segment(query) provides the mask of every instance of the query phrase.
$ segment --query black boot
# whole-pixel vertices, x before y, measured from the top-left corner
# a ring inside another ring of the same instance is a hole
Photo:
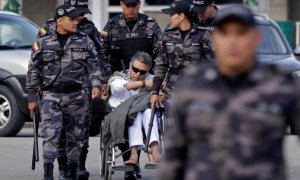
[[[68,164],[68,168],[67,179],[65,180],[76,180],[77,165],[77,163],[70,163]]]
[[[68,159],[67,161],[67,156],[62,156],[57,158],[59,171],[59,180],[66,180],[67,177],[68,167],[67,163]]]
[[[77,180],[88,180],[89,176],[89,172],[87,171],[85,166],[86,162],[87,155],[87,151],[83,150],[82,150],[80,155],[79,162],[78,170],[77,175]]]
[[[142,174],[141,171],[140,166],[136,166],[134,167],[134,171],[136,175],[136,176],[138,179],[142,178]]]
[[[44,179],[42,180],[54,180],[53,175],[53,170],[54,166],[53,163],[44,163]]]

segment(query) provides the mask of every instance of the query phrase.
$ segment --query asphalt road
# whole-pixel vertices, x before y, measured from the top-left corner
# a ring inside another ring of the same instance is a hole
[[[9,138],[0,138],[0,180],[37,180],[42,179],[43,171],[42,165],[42,161],[37,165],[35,173],[31,171],[32,143],[33,143],[32,134],[32,130],[27,127],[20,132],[17,137]],[[297,137],[293,136],[287,136],[285,140],[285,150],[287,165],[288,171],[287,169],[288,175],[290,180],[300,180],[300,146]],[[92,137],[90,141],[90,152],[88,156],[87,163],[87,167],[91,174],[90,180],[100,180],[99,171],[99,137]],[[158,170],[146,170],[142,169],[143,173],[143,180],[153,180],[157,179]],[[113,175],[113,179],[118,180],[122,180],[124,172],[117,172]],[[143,154],[141,164],[143,165],[147,162],[145,154]],[[40,145],[40,159],[42,154],[41,151],[42,147],[41,144],[42,140],[40,137],[39,141]],[[55,177],[58,177],[57,166],[55,168]],[[117,161],[120,163],[122,161]]]

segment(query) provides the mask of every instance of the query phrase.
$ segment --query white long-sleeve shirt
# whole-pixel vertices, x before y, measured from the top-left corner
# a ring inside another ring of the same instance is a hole
[[[112,108],[115,108],[123,102],[125,101],[132,96],[138,94],[139,92],[139,90],[127,90],[125,87],[125,85],[129,82],[130,82],[129,76],[129,72],[128,75],[126,78],[121,76],[112,76],[114,77],[110,78],[109,83],[111,93],[111,97],[109,99],[109,103]],[[153,78],[153,75],[150,74],[149,73],[145,79],[146,80],[148,80]]]

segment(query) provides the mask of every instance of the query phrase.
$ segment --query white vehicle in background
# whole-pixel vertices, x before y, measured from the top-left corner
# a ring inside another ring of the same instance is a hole
[[[31,51],[31,47],[37,36],[39,30],[38,26],[33,23],[29,20],[19,15],[12,13],[0,11],[0,136],[13,136],[17,134],[23,126],[25,121],[29,119],[27,105],[27,96],[24,90],[26,82],[26,77]]]

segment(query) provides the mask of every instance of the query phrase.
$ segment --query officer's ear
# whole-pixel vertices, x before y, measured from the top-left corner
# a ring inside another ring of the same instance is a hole
[[[61,25],[63,20],[63,17],[61,17],[57,19],[56,22],[58,25]]]
[[[179,18],[180,16],[180,20],[183,20],[185,16],[185,14],[184,13],[180,13]]]
[[[123,7],[125,5],[123,1],[121,0],[120,2],[120,6]]]

